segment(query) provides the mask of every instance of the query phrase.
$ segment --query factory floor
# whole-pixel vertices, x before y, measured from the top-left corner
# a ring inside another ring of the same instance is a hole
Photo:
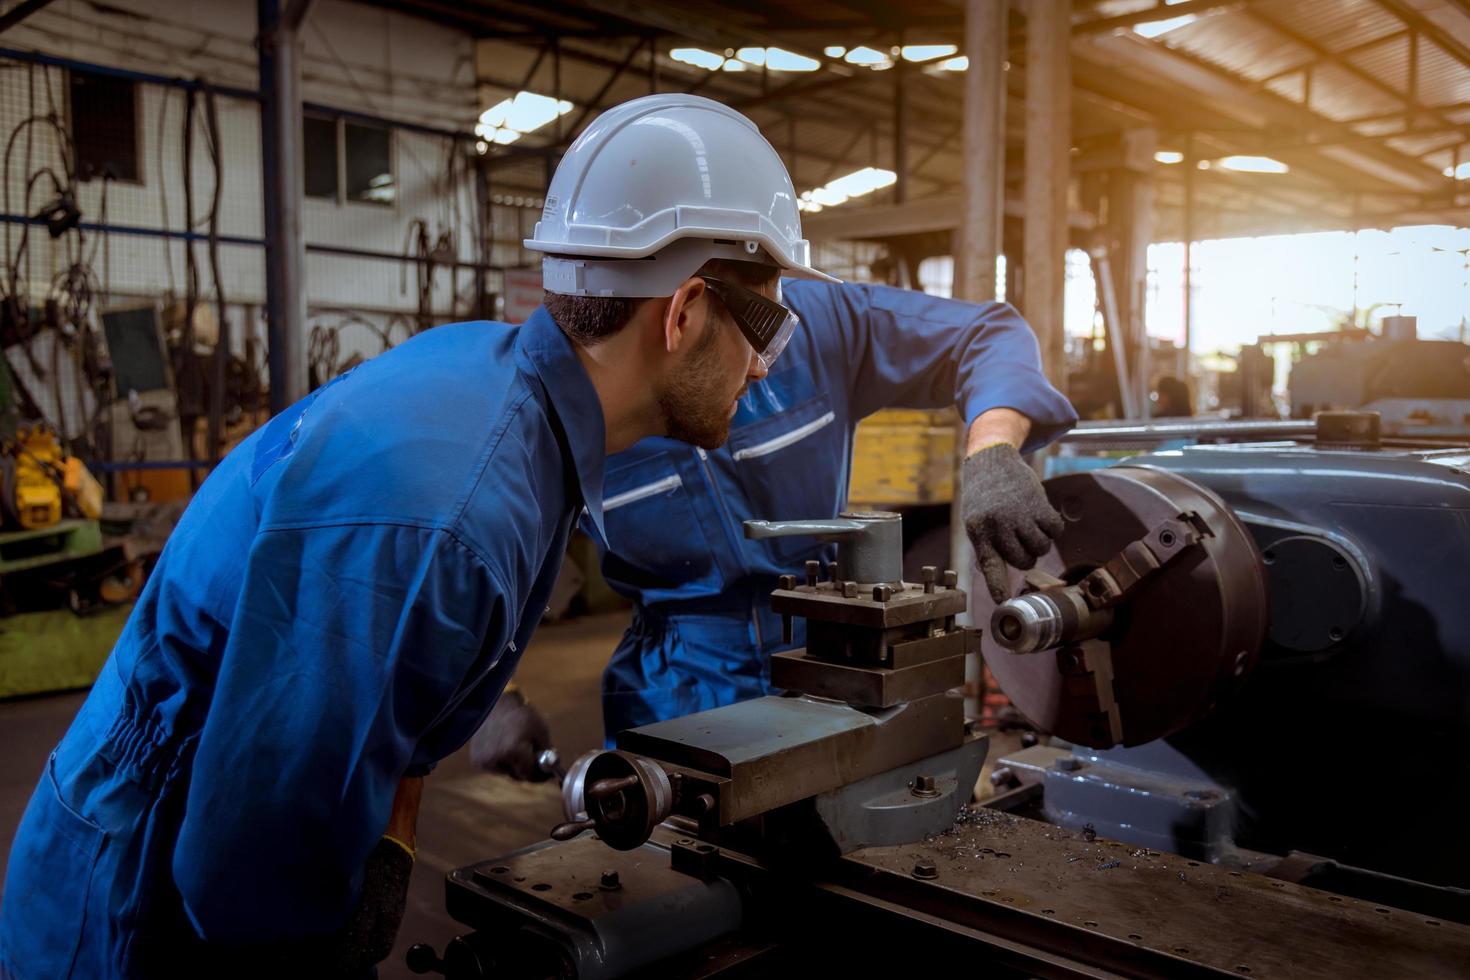
[[[446,942],[463,931],[444,911],[444,875],[451,869],[499,855],[545,838],[550,828],[562,819],[559,791],[555,783],[524,784],[474,771],[464,748],[441,763],[426,781],[418,828],[418,857],[411,883],[407,910],[394,953],[380,968],[381,980],[404,980],[412,976],[404,964],[404,952],[415,942],[429,942],[442,952]],[[602,722],[598,695],[601,672],[627,621],[626,612],[578,618],[541,627],[518,671],[515,681],[547,718],[562,757],[567,760],[601,744]],[[0,792],[0,847],[8,856],[10,841],[46,759],[86,695],[82,691],[0,703]]]

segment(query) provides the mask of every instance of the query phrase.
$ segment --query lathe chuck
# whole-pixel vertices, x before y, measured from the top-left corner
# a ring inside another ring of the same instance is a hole
[[[1238,690],[1255,664],[1268,623],[1267,590],[1262,558],[1249,532],[1217,495],[1191,480],[1164,470],[1135,466],[1120,466],[1047,480],[1047,496],[1067,522],[1063,534],[1028,579],[1035,597],[1009,603],[993,621],[990,601],[977,595],[975,622],[994,625],[982,644],[986,662],[1012,703],[1042,730],[1086,746],[1138,745],[1176,732],[1203,716]],[[1121,585],[1122,592],[1110,600],[1099,597]]]

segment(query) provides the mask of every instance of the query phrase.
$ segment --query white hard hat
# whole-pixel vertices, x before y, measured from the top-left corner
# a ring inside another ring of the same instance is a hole
[[[637,98],[602,113],[572,144],[553,175],[542,216],[525,248],[550,254],[543,260],[543,285],[550,292],[572,295],[650,297],[669,295],[710,258],[771,262],[793,277],[838,282],[810,266],[809,243],[802,237],[797,196],[783,161],[750,119],[723,104],[695,95],[665,94]]]

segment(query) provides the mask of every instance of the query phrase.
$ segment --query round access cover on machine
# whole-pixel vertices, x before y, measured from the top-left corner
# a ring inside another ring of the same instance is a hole
[[[1144,743],[1182,730],[1238,690],[1255,663],[1267,626],[1267,593],[1260,553],[1246,528],[1213,492],[1169,471],[1135,466],[1120,466],[1052,478],[1045,485],[1049,499],[1066,520],[1065,530],[1051,551],[1041,559],[1038,568],[1072,585],[1165,521],[1189,515],[1194,526],[1208,530],[1198,541],[1142,581],[1115,609],[1112,625],[1098,638],[1032,653],[1012,653],[986,636],[983,642],[984,659],[1010,701],[1038,728],[1072,742],[1096,748]],[[977,590],[973,621],[988,623],[993,608],[988,596]]]

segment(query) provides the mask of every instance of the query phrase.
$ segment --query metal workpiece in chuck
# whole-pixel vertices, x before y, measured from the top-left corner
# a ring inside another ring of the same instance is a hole
[[[985,662],[1017,708],[1041,729],[1074,743],[1098,748],[1140,744],[1180,731],[1232,697],[1253,669],[1265,636],[1268,609],[1265,570],[1255,539],[1229,507],[1212,491],[1180,475],[1154,467],[1118,466],[1049,479],[1045,485],[1049,500],[1066,522],[1053,550],[1025,577],[1029,591],[990,608],[988,595],[976,595],[975,616],[991,626],[983,642]]]
[[[1027,593],[1002,603],[993,612],[990,622],[991,637],[996,644],[1014,653],[1033,653],[1075,643],[1101,635],[1114,622],[1111,608],[1091,608],[1079,586],[1069,586]]]

